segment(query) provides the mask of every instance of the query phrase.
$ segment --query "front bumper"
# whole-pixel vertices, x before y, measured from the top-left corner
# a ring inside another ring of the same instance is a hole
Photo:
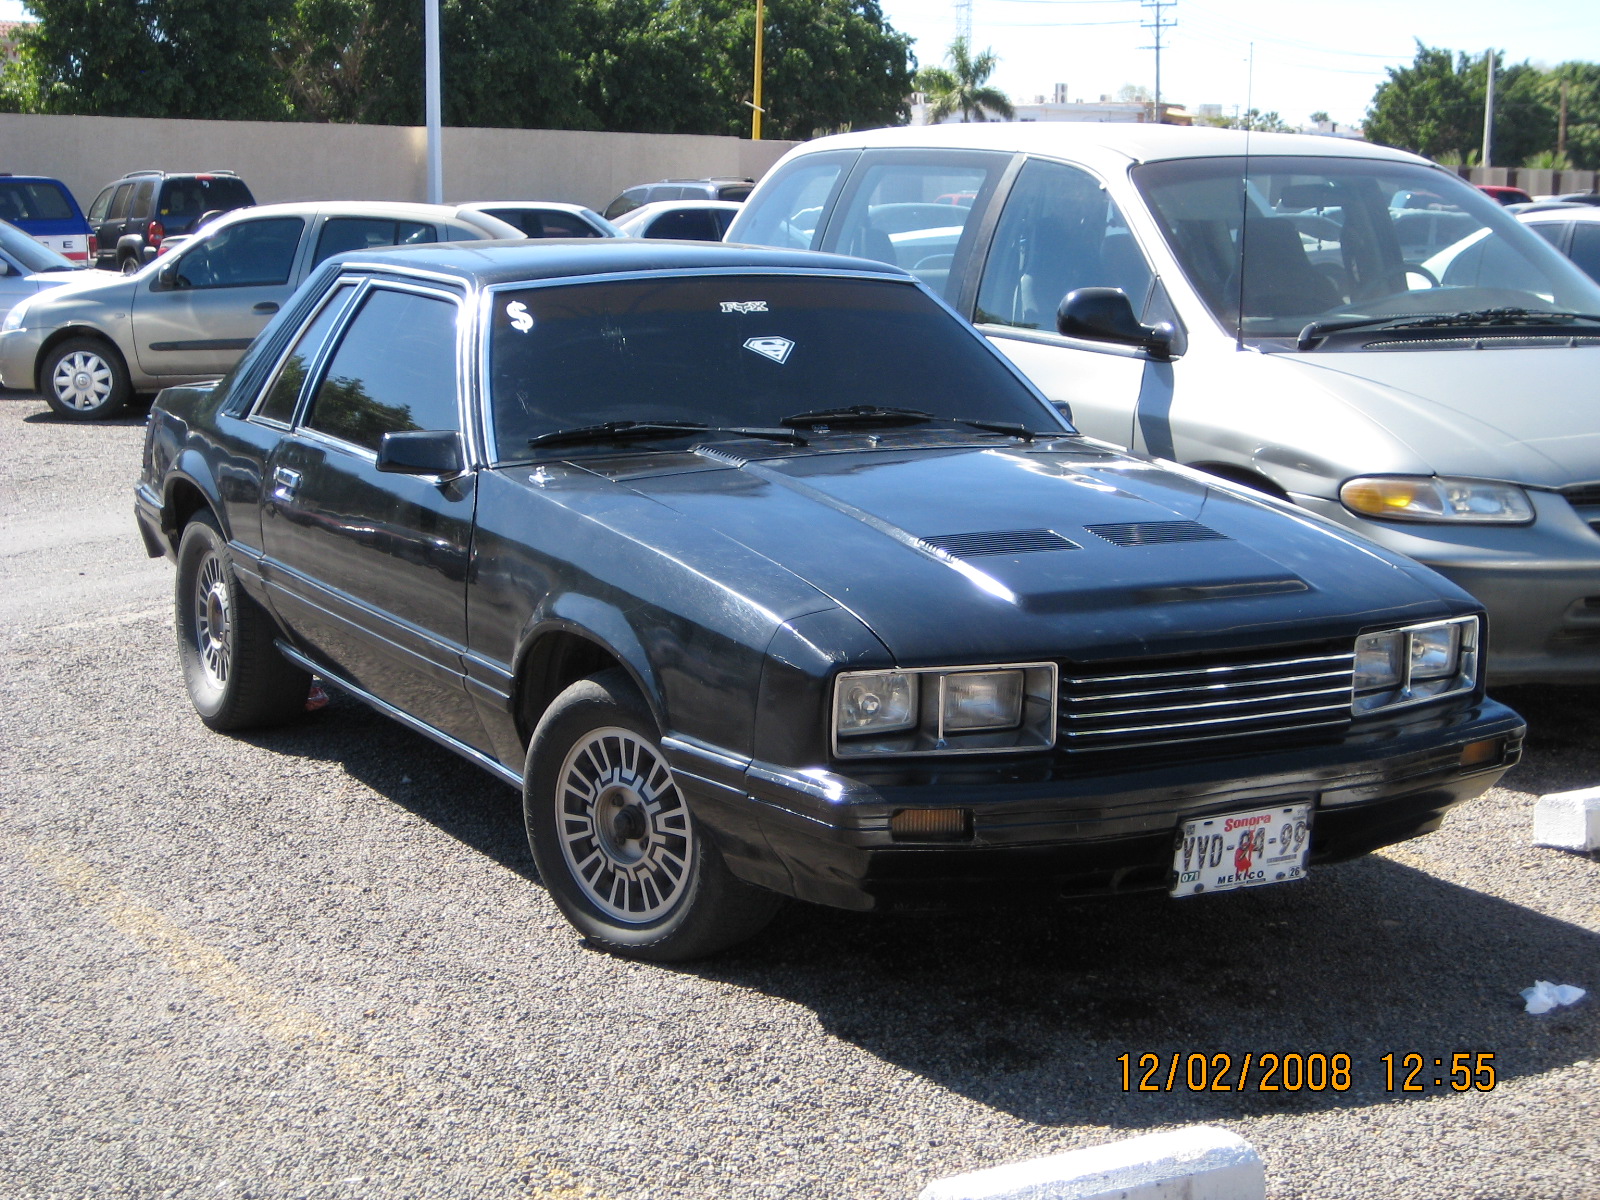
[[[37,382],[35,375],[39,351],[43,343],[43,334],[41,330],[24,327],[16,330],[0,332],[0,386],[10,389],[25,391],[35,391]]]
[[[746,879],[803,899],[851,909],[943,906],[1006,901],[1025,895],[1056,898],[1160,890],[1168,886],[1177,829],[1191,818],[1303,800],[1314,802],[1311,864],[1340,861],[1437,828],[1446,810],[1489,789],[1519,758],[1526,726],[1511,709],[1486,698],[1465,709],[1365,730],[1334,744],[1098,771],[1085,759],[1020,760],[1007,767],[893,768],[871,781],[820,770],[796,772],[748,763],[737,786],[724,766],[667,747],[698,818],[712,828],[731,868]],[[971,812],[970,836],[958,843],[918,844],[894,839],[889,818],[899,808],[952,808]],[[1493,740],[1493,757],[1470,766],[1460,764],[1465,745]]]

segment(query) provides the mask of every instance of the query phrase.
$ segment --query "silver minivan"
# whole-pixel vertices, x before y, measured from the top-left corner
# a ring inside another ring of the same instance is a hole
[[[727,241],[843,252],[895,263],[914,273],[984,333],[1090,436],[1234,481],[1338,523],[1441,571],[1487,604],[1491,621],[1490,681],[1600,683],[1600,287],[1478,189],[1421,157],[1364,143],[1330,138],[1149,125],[990,123],[876,130],[825,137],[795,148],[763,179],[728,232]]]

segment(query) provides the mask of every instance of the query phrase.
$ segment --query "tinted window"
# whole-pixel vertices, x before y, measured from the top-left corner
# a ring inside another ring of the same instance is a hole
[[[311,428],[376,452],[385,433],[418,430],[459,430],[455,357],[457,305],[450,301],[380,288],[370,293],[341,341],[314,398],[306,424]]]
[[[276,378],[256,409],[257,416],[287,424],[292,420],[296,404],[310,366],[335,324],[345,301],[354,289],[354,285],[346,284],[339,287],[295,344],[280,367]]]
[[[137,186],[129,210],[129,215],[137,219],[146,219],[151,215],[155,186],[155,180],[141,181]]]
[[[491,358],[492,405],[500,458],[527,458],[527,439],[551,431],[613,420],[691,421],[723,426],[776,426],[786,414],[865,403],[913,408],[942,418],[971,417],[1048,427],[1052,419],[1043,405],[985,343],[922,291],[903,283],[827,278],[730,276],[659,281],[631,281],[535,288],[494,294]]]
[[[1559,249],[1563,237],[1569,226],[1563,223],[1547,222],[1529,223],[1529,227],[1547,242]]]
[[[112,200],[108,214],[108,218],[113,220],[127,217],[129,203],[134,187],[133,183],[125,183],[118,187]]]
[[[653,220],[643,236],[653,239],[673,239],[711,241],[720,240],[720,233],[710,212],[691,209],[663,213]]]
[[[253,204],[253,197],[242,181],[235,177],[213,177],[168,178],[163,184],[160,196],[159,215],[180,222],[191,221],[210,211],[227,211]]]
[[[805,249],[814,249],[826,204],[846,166],[855,156],[819,155],[804,159],[768,184],[757,204],[741,210],[735,240],[749,244]]]
[[[22,182],[0,179],[0,218],[11,222],[71,220],[74,216],[72,205],[59,185],[38,181]]]
[[[282,284],[288,280],[304,225],[300,218],[275,218],[263,220],[246,221],[219,229],[191,248],[182,251],[178,263],[178,282],[189,288],[206,288]]]
[[[747,198],[753,189],[753,184],[746,182],[736,184],[722,185],[717,188],[715,198],[728,201],[742,201]]]
[[[1569,252],[1573,261],[1593,279],[1600,280],[1600,224],[1592,223],[1579,223],[1575,225],[1573,237]]]
[[[951,197],[976,197],[999,169],[939,162],[921,163],[893,162],[867,167],[843,214],[835,219],[824,248],[902,266],[916,273],[937,291],[946,292],[954,258],[974,208],[971,203],[953,203]]]
[[[601,236],[598,230],[578,216],[558,210],[539,211],[506,209],[502,210],[490,210],[490,214],[515,225],[529,238],[550,237],[596,237]]]
[[[438,231],[432,224],[384,218],[350,217],[335,217],[326,221],[320,234],[312,266],[333,255],[354,250],[363,250],[386,246],[438,242]]]
[[[1078,168],[1034,159],[1026,164],[1007,200],[983,273],[975,321],[1054,331],[1057,307],[1068,292],[1083,287],[1111,287],[1123,290],[1139,313],[1144,307],[1153,277],[1117,206],[1097,179]]]
[[[104,217],[109,206],[112,197],[115,191],[115,187],[107,187],[96,197],[91,206],[88,215],[89,221],[99,221]]]
[[[612,220],[642,205],[650,188],[641,186],[627,189],[609,204],[602,214],[608,219]]]

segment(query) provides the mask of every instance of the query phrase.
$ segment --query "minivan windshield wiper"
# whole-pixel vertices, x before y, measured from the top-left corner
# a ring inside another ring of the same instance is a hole
[[[1409,314],[1360,319],[1310,322],[1299,332],[1296,347],[1301,350],[1309,349],[1328,335],[1348,330],[1380,327],[1397,330],[1435,328],[1481,328],[1503,326],[1567,324],[1576,321],[1600,323],[1600,315],[1575,312],[1506,307],[1482,310],[1414,316]]]
[[[807,444],[803,437],[787,429],[735,427],[716,427],[694,422],[643,422],[620,420],[544,433],[529,439],[528,444],[530,448],[552,445],[598,442],[663,439],[698,434],[719,433],[803,445]]]
[[[781,418],[780,425],[793,428],[806,428],[823,425],[832,426],[897,426],[927,423],[938,419],[931,414],[913,409],[864,405],[801,411]]]

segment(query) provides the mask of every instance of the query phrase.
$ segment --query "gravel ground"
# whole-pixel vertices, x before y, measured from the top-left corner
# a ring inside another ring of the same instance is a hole
[[[1441,832],[1287,887],[1196,901],[1093,904],[1009,917],[875,918],[793,905],[758,942],[710,963],[675,969],[626,963],[583,948],[538,885],[511,790],[344,697],[290,729],[238,738],[208,733],[186,703],[172,645],[169,564],[145,559],[130,518],[143,416],[89,427],[58,423],[35,398],[0,399],[0,607],[7,665],[0,687],[0,1198],[149,1197],[904,1198],[935,1177],[1202,1121],[1243,1134],[1265,1157],[1271,1198],[1585,1200],[1600,1197],[1600,862],[1530,846],[1532,804],[1540,793],[1600,783],[1600,690],[1507,692],[1532,723],[1528,756],[1503,787],[1455,812]],[[1349,1091],[1123,1092],[1119,1055],[1348,1053]],[[1493,1053],[1498,1085],[1462,1095],[1433,1085],[1433,1058]],[[1590,989],[1580,1005],[1539,1018],[1523,1014],[1518,991],[1540,978]],[[1427,1056],[1427,1091],[1413,1097],[1386,1090],[1382,1054]]]

